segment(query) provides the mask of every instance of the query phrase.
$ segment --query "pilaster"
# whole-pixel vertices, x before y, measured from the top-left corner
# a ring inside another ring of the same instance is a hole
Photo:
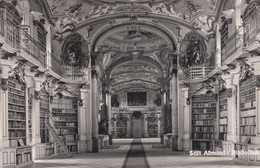
[[[95,70],[92,70],[91,87],[91,101],[92,107],[91,105],[92,115],[92,152],[98,152],[98,116],[97,99],[97,92],[98,88],[97,83],[98,74],[97,73]]]
[[[147,114],[144,114],[144,137],[148,137],[149,136],[148,133],[148,127]]]
[[[9,147],[8,134],[8,89],[8,73],[10,70],[12,64],[13,66],[13,63],[11,61],[7,60],[0,60],[1,69],[0,78],[1,81],[0,86],[1,86],[0,91],[0,103],[1,101],[0,112],[0,149],[2,148]]]
[[[93,129],[90,127],[89,129],[89,123],[91,123],[89,116],[89,111],[90,111],[88,107],[89,103],[89,89],[87,89],[87,85],[85,88],[85,85],[83,89],[82,87],[80,90],[80,99],[79,108],[79,112],[78,117],[79,115],[79,124],[78,128],[79,136],[79,152],[87,152],[88,150],[88,142],[92,141],[91,140],[91,133],[90,129]]]
[[[131,137],[131,118],[130,114],[127,114],[127,132],[126,137],[129,138]]]
[[[190,150],[191,144],[191,112],[189,104],[187,104],[188,102],[189,97],[188,91],[189,93],[189,88],[182,88],[181,91],[182,91],[183,99],[183,119],[182,117],[183,125],[182,124],[183,128],[182,144],[182,148],[185,152],[186,151]]]
[[[172,90],[171,91],[172,97],[171,95],[172,99],[172,104],[171,102],[172,110],[171,116],[172,118],[172,150],[178,150],[178,105],[177,103],[178,99],[177,92],[178,94],[177,85],[177,81],[176,74],[173,74],[171,81]]]

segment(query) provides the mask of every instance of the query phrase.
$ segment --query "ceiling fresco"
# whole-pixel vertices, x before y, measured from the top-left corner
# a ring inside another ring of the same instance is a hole
[[[102,48],[102,50],[107,50],[128,51],[145,50],[149,50],[153,49],[154,50],[160,48],[169,48],[170,46],[169,42],[168,42],[162,37],[153,32],[138,27],[138,29],[134,28],[124,27],[125,28],[121,28],[118,32],[118,30],[113,33],[110,33],[110,35],[104,39],[102,39],[102,43],[98,44],[98,48]]]
[[[109,14],[113,14],[121,12],[130,12],[127,10],[117,10],[117,8],[120,8],[125,5],[128,5],[128,9],[135,11],[134,10],[139,8],[140,10],[140,5],[147,8],[141,8],[143,11],[139,10],[139,12],[151,12],[157,14],[174,16],[188,21],[194,18],[203,13],[214,13],[216,9],[217,4],[219,0],[168,0],[164,1],[160,0],[155,0],[151,1],[145,0],[111,0],[113,1],[107,0],[75,0],[71,1],[65,0],[46,0],[52,15],[62,16],[61,15],[69,17],[78,23],[82,22],[90,18]],[[133,8],[129,8],[129,2],[133,6],[137,6]]]
[[[130,87],[134,87],[136,88],[138,86],[142,88],[154,89],[158,89],[160,87],[160,83],[158,82],[158,78],[162,76],[159,70],[152,66],[144,63],[138,62],[132,63],[134,62],[129,62],[114,68],[114,69],[111,75],[112,80],[111,85],[114,90],[120,90],[129,89]]]
[[[220,10],[226,0],[72,0],[35,0],[42,6],[52,24],[53,40],[57,40],[59,44],[63,45],[66,38],[71,34],[77,33],[81,34],[89,48],[89,54],[94,53],[97,64],[101,73],[105,74],[102,78],[110,78],[112,89],[118,91],[137,88],[144,88],[152,90],[156,90],[164,86],[159,82],[162,77],[169,77],[171,73],[177,71],[177,57],[176,53],[182,52],[180,47],[185,41],[184,36],[190,32],[195,31],[202,37],[202,41],[208,41],[215,34],[214,23],[217,21],[221,14]],[[201,60],[205,60],[204,55],[193,55],[192,60],[197,60],[197,64],[202,64]],[[189,54],[198,47],[194,44],[186,44],[190,48]],[[184,64],[189,66],[191,61],[188,59],[184,60]],[[205,53],[207,52],[207,48],[205,48]],[[233,5],[228,3],[230,7]]]

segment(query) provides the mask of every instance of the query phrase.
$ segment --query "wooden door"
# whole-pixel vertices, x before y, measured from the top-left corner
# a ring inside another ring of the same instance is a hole
[[[140,119],[138,120],[131,120],[133,121],[132,124],[132,132],[133,138],[141,138],[143,133],[142,120]]]

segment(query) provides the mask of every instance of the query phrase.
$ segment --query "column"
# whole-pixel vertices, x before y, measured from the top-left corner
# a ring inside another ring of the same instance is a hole
[[[230,74],[229,76],[223,76],[223,81],[224,79],[226,83],[227,99],[227,109],[228,115],[227,113],[228,119],[228,125],[227,132],[228,130],[227,139],[229,141],[234,141],[235,122],[236,121],[235,114],[236,112],[235,97],[237,95],[233,94],[234,85],[233,87],[233,81],[232,83],[233,78]]]
[[[87,129],[89,129],[88,126],[87,110],[87,106],[88,96],[88,89],[85,88],[81,88],[80,90],[80,94],[79,111],[79,119],[78,123],[79,123],[78,129],[79,133],[78,135],[79,137],[79,153],[83,152],[87,152],[88,147],[87,149],[88,136]]]
[[[220,31],[219,33],[220,28],[219,24],[216,24],[216,50],[215,63],[215,67],[221,67],[221,38]]]
[[[162,107],[161,111],[161,115],[160,126],[160,132],[161,142],[163,145],[164,141],[164,137],[163,139],[165,132],[165,123],[166,119],[165,121],[166,106],[166,90],[162,90],[161,95],[162,93],[162,100],[161,109]]]
[[[111,146],[112,142],[112,137],[113,139],[112,132],[112,123],[111,118],[112,120],[111,116],[112,118],[111,113],[111,93],[108,91],[106,91],[106,108],[107,112],[108,126],[109,143]]]
[[[148,127],[147,114],[144,114],[144,137],[149,137],[148,132]]]
[[[130,114],[127,114],[127,132],[126,137],[129,138],[131,137],[131,118]]]
[[[117,117],[115,113],[114,116],[114,137],[117,137]]]
[[[158,122],[158,136],[159,138],[161,134],[160,129],[161,131],[160,126],[160,114],[157,114]]]
[[[172,150],[174,151],[178,150],[178,109],[177,111],[178,107],[177,102],[178,97],[177,90],[177,81],[176,74],[173,74],[171,81],[171,85],[172,87],[171,91],[172,97],[171,95],[172,99],[172,105],[171,103],[172,109],[172,117],[171,115],[172,119]]]
[[[98,78],[97,73],[95,70],[92,70],[92,74],[91,87],[91,94],[92,114],[92,146],[92,152],[98,152],[98,116],[97,99],[97,76]]]
[[[183,102],[183,150],[186,151],[190,150],[191,144],[191,113],[189,103],[191,102],[187,102],[189,97],[188,96],[189,88],[182,88]]]
[[[40,132],[40,100],[34,96],[34,98],[32,100],[32,143],[35,144],[41,143]],[[41,85],[44,79],[43,78],[39,78],[35,77],[34,80],[35,85],[34,92],[39,92],[41,88]]]

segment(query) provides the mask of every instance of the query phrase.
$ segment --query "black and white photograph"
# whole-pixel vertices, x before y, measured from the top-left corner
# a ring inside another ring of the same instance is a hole
[[[0,0],[0,168],[217,168],[260,168],[260,0]]]

